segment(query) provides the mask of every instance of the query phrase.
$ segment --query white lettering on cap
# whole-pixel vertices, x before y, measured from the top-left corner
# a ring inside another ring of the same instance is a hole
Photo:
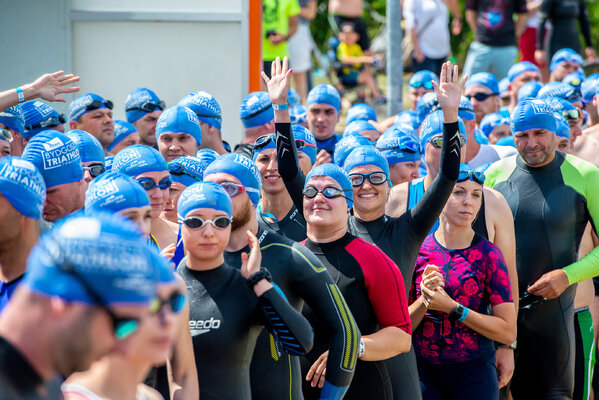
[[[41,143],[46,151],[50,151],[64,145],[63,141],[58,137],[56,137],[45,143]]]

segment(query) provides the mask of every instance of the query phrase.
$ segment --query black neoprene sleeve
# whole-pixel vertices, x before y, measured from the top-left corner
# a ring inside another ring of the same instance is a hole
[[[586,47],[592,47],[591,31],[589,18],[588,11],[585,0],[579,0],[579,20],[581,28],[582,33],[585,40]]]
[[[550,12],[553,6],[553,0],[543,0],[538,12],[538,22],[536,36],[536,49],[544,49],[545,25],[549,17]]]
[[[299,167],[297,151],[290,123],[275,123],[277,153],[279,173],[296,208],[303,217],[303,189],[305,182],[305,176]]]

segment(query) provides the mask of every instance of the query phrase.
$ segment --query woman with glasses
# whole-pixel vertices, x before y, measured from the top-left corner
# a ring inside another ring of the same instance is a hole
[[[146,191],[150,200],[151,212],[151,222],[150,239],[162,252],[168,247],[168,251],[173,251],[177,239],[178,225],[160,217],[168,200],[169,192],[172,182],[165,159],[156,149],[143,145],[133,145],[119,152],[113,159],[112,171],[123,173],[135,179]]]
[[[460,135],[458,135],[458,111],[461,93],[466,80],[458,85],[458,68],[447,62],[443,66],[439,84],[433,83],[438,101],[443,111],[443,126],[440,171],[418,205],[397,219],[385,216],[385,208],[390,190],[388,164],[384,157],[378,152],[371,152],[372,158],[365,162],[357,160],[345,170],[354,175],[352,188],[353,194],[353,215],[349,215],[348,232],[378,246],[400,268],[404,282],[404,295],[408,290],[419,248],[435,222],[457,179],[460,159]],[[301,198],[298,194],[299,182],[303,182],[303,177],[297,165],[293,139],[289,128],[287,111],[275,111],[275,121],[280,172],[297,208]],[[414,355],[412,353],[393,360],[393,365],[389,364],[393,378],[395,398],[418,398],[420,392]],[[273,104],[286,102],[284,89],[278,89],[288,83],[284,74],[286,70],[284,65],[280,73],[269,82],[269,90]]]
[[[189,326],[192,336],[200,387],[200,397],[207,399],[250,399],[250,364],[258,336],[265,325],[274,337],[276,349],[293,355],[300,355],[311,349],[313,334],[309,324],[279,293],[280,289],[272,285],[269,271],[261,267],[261,254],[258,239],[247,230],[251,253],[242,253],[242,265],[240,270],[225,263],[224,251],[229,241],[233,207],[230,197],[218,183],[205,182],[195,184],[184,190],[178,202],[178,212],[182,225],[182,239],[188,254],[179,267],[179,272],[183,278],[189,291],[190,305]]]
[[[415,328],[413,342],[417,357],[424,399],[497,399],[499,394],[497,372],[495,365],[495,348],[493,340],[509,347],[516,339],[516,318],[508,273],[501,251],[494,245],[472,229],[472,224],[481,208],[484,176],[463,164],[460,170],[458,181],[440,216],[439,228],[425,239],[419,253],[410,294],[410,314]]]

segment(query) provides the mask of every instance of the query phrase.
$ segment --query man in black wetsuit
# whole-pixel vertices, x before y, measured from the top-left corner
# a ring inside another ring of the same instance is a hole
[[[514,109],[511,119],[511,128],[519,154],[499,161],[491,166],[486,173],[489,184],[504,195],[514,215],[516,238],[516,264],[519,278],[520,306],[515,370],[511,388],[514,399],[571,399],[574,385],[574,333],[573,302],[577,283],[599,274],[599,248],[594,249],[580,260],[576,261],[578,248],[586,225],[590,220],[595,231],[599,217],[599,169],[582,159],[555,151],[555,136],[556,124],[551,110],[541,100],[525,99]]]
[[[256,166],[248,159],[238,154],[225,154],[213,162],[204,172],[204,180],[221,184],[231,196],[233,205],[233,221],[231,235],[225,253],[225,263],[237,268],[241,267],[241,253],[249,251],[246,230],[255,234],[260,242],[263,264],[272,273],[273,280],[282,290],[290,304],[297,310],[301,310],[305,301],[331,332],[330,353],[327,365],[327,378],[323,392],[328,394],[330,399],[340,399],[352,380],[355,363],[351,357],[356,358],[359,334],[354,320],[349,312],[344,299],[329,295],[330,290],[338,290],[332,279],[320,261],[303,246],[269,230],[259,229],[255,209],[259,201],[261,177]],[[283,398],[302,399],[301,385],[302,381],[298,358],[283,354],[277,349],[273,339],[267,332],[262,332],[257,341],[251,368],[252,399],[279,399]],[[287,89],[281,101],[286,100]]]

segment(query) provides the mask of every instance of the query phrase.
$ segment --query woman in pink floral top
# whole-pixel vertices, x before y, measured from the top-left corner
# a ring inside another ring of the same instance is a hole
[[[414,328],[413,343],[418,360],[419,371],[424,400],[431,399],[498,399],[498,390],[494,341],[510,346],[516,339],[516,318],[507,268],[500,250],[490,242],[474,232],[471,226],[481,206],[484,175],[463,165],[460,170],[460,176],[440,217],[440,225],[437,231],[426,238],[420,250],[415,269],[410,296],[410,314]]]

